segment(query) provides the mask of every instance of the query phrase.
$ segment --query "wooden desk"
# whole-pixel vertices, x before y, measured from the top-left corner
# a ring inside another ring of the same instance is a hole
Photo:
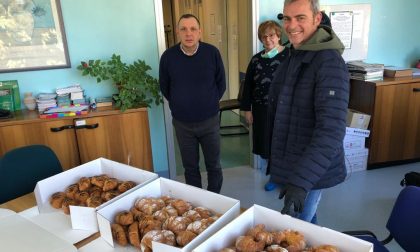
[[[30,208],[36,206],[36,202],[34,193],[30,193],[30,194],[25,195],[16,199],[9,201],[0,205],[0,208],[6,208],[12,210],[16,212],[20,212]]]
[[[12,210],[18,213],[25,210],[33,207],[36,206],[36,201],[34,193],[30,193],[30,194],[25,195],[16,199],[9,201],[0,205],[0,208],[4,208]],[[80,241],[73,244],[77,249],[78,249],[84,246],[94,240],[100,237],[100,233],[96,232],[90,236]]]

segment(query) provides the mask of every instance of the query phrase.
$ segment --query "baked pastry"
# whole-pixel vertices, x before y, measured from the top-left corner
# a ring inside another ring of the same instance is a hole
[[[102,196],[103,196],[102,198],[105,202],[110,200],[121,194],[118,190],[113,190],[109,191],[103,192]]]
[[[97,197],[101,197],[102,191],[102,187],[99,187],[95,185],[94,185],[90,187],[89,192],[89,193],[91,197],[95,196]]]
[[[178,246],[183,247],[193,240],[197,235],[196,234],[192,232],[187,230],[185,230],[178,232],[176,235],[176,241],[178,245]]]
[[[191,231],[197,234],[197,235],[204,231],[207,228],[215,221],[211,218],[206,218],[208,219],[203,219],[195,221],[191,223],[187,226],[187,230]]]
[[[214,215],[213,214],[209,209],[208,209],[204,207],[198,206],[200,207],[196,207],[192,210],[194,210],[200,214],[201,218],[208,218]]]
[[[158,198],[154,198],[150,197],[152,198],[146,198],[138,199],[135,203],[135,207],[139,210],[143,212],[148,215],[151,215],[158,210],[163,209],[161,208],[165,207],[165,204],[163,200]]]
[[[235,247],[230,247],[228,248],[224,248],[219,251],[220,252],[236,252],[237,251]]]
[[[197,211],[193,210],[187,210],[189,211],[185,212],[182,216],[189,218],[192,222],[197,220],[201,220],[202,218],[201,216]]]
[[[71,205],[76,206],[77,204],[76,200],[68,198],[64,198],[62,202],[62,208],[64,213],[68,215],[70,214],[70,208],[69,206]]]
[[[161,230],[162,228],[162,222],[153,218],[153,216],[147,215],[149,216],[144,216],[139,222],[139,229],[141,234],[143,235],[152,230]]]
[[[172,216],[165,220],[165,221],[162,225],[162,229],[170,230],[171,231],[176,234],[182,231],[186,230],[187,226],[191,223],[191,220],[189,218],[180,216]]]
[[[257,241],[264,241],[265,245],[266,246],[271,245],[273,242],[273,234],[265,230],[265,225],[261,224],[259,224],[254,227],[248,230],[246,234],[247,235],[251,236]]]
[[[125,246],[128,244],[128,240],[127,237],[126,232],[122,226],[114,223],[115,224],[111,224],[112,237],[114,238],[119,245]]]
[[[235,246],[238,251],[250,251],[248,252],[255,251],[263,251],[264,249],[264,242],[262,241],[258,241],[260,242],[255,241],[253,237],[251,236],[240,236],[236,239]]]
[[[180,199],[174,199],[174,200],[170,202],[170,205],[174,207],[178,211],[178,215],[181,216],[187,211],[192,209],[192,204],[184,200]]]
[[[133,206],[130,210],[130,211],[133,215],[133,219],[136,221],[140,221],[145,215],[144,213],[139,210],[135,207]]]
[[[104,183],[103,188],[102,186],[103,191],[108,191],[116,189],[118,185],[118,180],[114,178],[109,178],[105,180]]]
[[[153,216],[154,218],[163,222],[168,218],[171,216],[178,216],[178,213],[176,209],[169,205],[161,209],[154,212]]]
[[[97,175],[99,176],[95,176],[91,177],[91,182],[92,184],[101,188],[103,188],[105,180],[109,178],[107,175]]]
[[[90,196],[89,192],[85,191],[80,191],[75,193],[75,199],[82,205],[86,205],[86,201]]]
[[[115,223],[122,225],[129,225],[133,223],[134,222],[133,215],[130,211],[124,211],[117,213],[117,215],[115,217]]]
[[[78,186],[80,191],[85,191],[89,189],[91,185],[91,182],[90,178],[86,177],[82,177],[79,179]]]
[[[268,252],[288,252],[288,250],[284,248],[279,245],[275,244],[271,244],[273,245],[267,246],[265,250]]]
[[[336,247],[332,245],[322,245],[317,247],[305,249],[304,252],[339,252],[340,250]]]
[[[136,183],[132,181],[124,181],[120,183],[117,188],[119,189],[117,190],[121,193],[125,192],[136,186]]]
[[[153,251],[152,246],[152,241],[154,241],[158,242],[172,246],[176,246],[175,235],[171,231],[167,230],[153,230],[148,232],[143,236],[143,237],[141,241],[141,251],[144,252],[149,252]]]
[[[78,184],[73,184],[69,186],[68,186],[65,191],[66,195],[66,197],[71,199],[75,199],[75,193],[79,191],[79,189]]]
[[[94,196],[90,196],[86,201],[86,205],[87,207],[91,207],[95,208],[101,205],[103,202],[101,198],[101,197]]]
[[[299,251],[303,250],[306,246],[306,243],[303,234],[302,234],[297,231],[291,230],[284,230],[283,233],[284,231],[285,238],[279,245],[286,248],[289,251]]]
[[[138,248],[140,248],[140,235],[139,230],[138,223],[139,222],[135,221],[128,227],[128,237],[130,244]]]
[[[62,207],[62,203],[66,196],[67,195],[63,192],[57,192],[53,194],[52,194],[50,198],[50,203],[53,208],[60,209]]]

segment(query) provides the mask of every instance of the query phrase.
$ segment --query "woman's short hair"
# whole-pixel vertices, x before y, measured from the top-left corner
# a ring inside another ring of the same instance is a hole
[[[261,42],[265,32],[267,29],[271,29],[275,31],[276,34],[279,38],[281,42],[281,28],[280,24],[273,20],[269,20],[261,23],[258,28],[258,37]]]

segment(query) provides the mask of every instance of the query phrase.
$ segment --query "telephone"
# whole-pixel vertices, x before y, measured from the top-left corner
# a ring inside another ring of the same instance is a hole
[[[0,119],[4,118],[8,118],[12,117],[12,115],[10,111],[10,110],[1,109],[0,107]]]

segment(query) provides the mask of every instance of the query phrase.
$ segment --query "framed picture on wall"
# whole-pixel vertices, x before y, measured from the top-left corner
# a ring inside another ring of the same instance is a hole
[[[0,1],[0,73],[10,72],[65,68],[70,67],[70,63],[61,11],[60,0],[8,0],[6,1]]]

